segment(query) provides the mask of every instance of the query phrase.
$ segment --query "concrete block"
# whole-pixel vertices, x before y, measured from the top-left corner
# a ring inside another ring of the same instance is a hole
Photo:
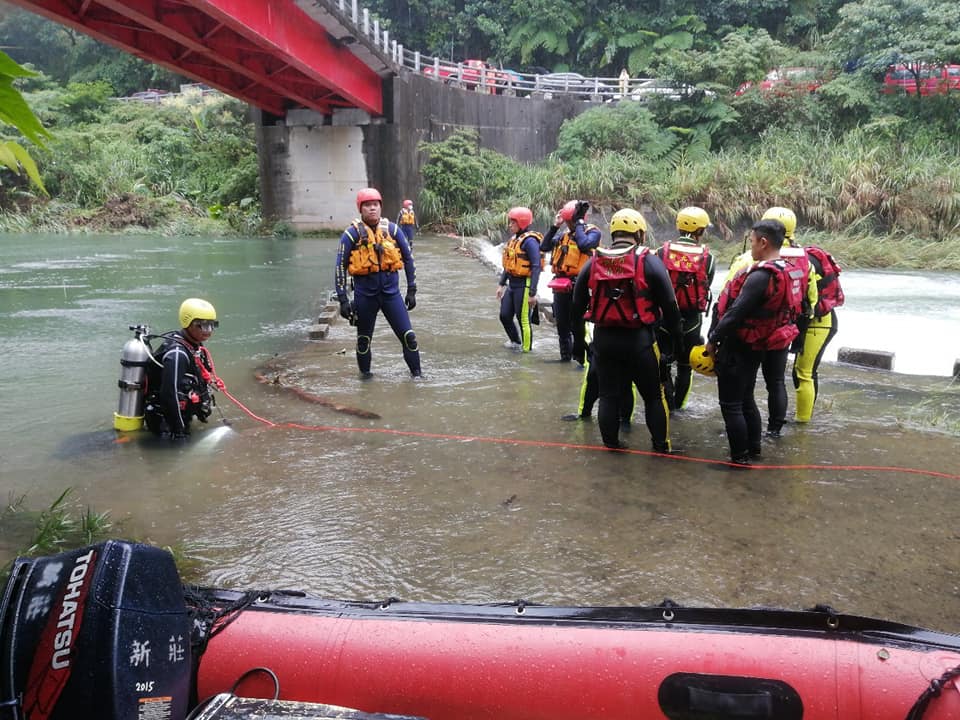
[[[893,371],[894,367],[895,353],[891,352],[841,347],[838,352],[838,361],[861,366],[889,370]]]
[[[322,339],[326,337],[329,331],[329,325],[324,323],[319,323],[311,326],[308,331],[310,339]]]
[[[953,366],[953,370],[952,377],[960,379],[960,359],[956,359]]]
[[[320,312],[318,319],[318,323],[322,324],[325,323],[329,324],[335,321],[339,314],[339,309],[326,307]]]

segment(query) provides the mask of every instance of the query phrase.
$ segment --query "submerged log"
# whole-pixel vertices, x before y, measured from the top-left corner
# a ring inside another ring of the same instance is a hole
[[[284,383],[279,373],[272,377],[268,377],[262,373],[256,371],[254,375],[258,382],[278,388],[297,397],[303,401],[327,407],[338,412],[366,419],[381,419],[380,415],[374,412],[342,404],[306,391],[296,386]]]

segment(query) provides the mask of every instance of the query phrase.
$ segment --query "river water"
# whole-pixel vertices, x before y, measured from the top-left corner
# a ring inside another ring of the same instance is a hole
[[[351,327],[337,322],[326,340],[305,339],[332,284],[335,240],[1,236],[0,325],[6,368],[0,379],[0,469],[4,493],[41,509],[69,486],[79,501],[122,521],[124,534],[160,544],[185,543],[202,562],[199,581],[216,585],[295,588],[330,597],[485,602],[516,600],[557,604],[655,604],[666,598],[688,605],[803,608],[826,602],[839,610],[960,632],[960,538],[955,517],[960,497],[960,389],[947,378],[959,353],[960,275],[930,273],[844,273],[847,301],[834,345],[896,350],[898,375],[825,362],[814,423],[788,427],[784,438],[763,448],[767,468],[736,472],[719,463],[728,453],[713,383],[698,376],[689,408],[673,417],[671,433],[686,459],[602,451],[596,424],[559,421],[575,407],[581,373],[557,362],[556,336],[548,324],[538,328],[533,354],[509,353],[497,316],[495,271],[459,250],[456,238],[424,237],[417,242],[419,293],[413,321],[423,349],[424,381],[409,379],[396,341],[381,318],[374,341],[373,380],[357,378]],[[295,422],[302,428],[268,427],[222,397],[219,405],[231,426],[213,421],[180,448],[139,435],[118,439],[112,428],[120,352],[132,323],[170,330],[182,298],[195,295],[213,301],[222,321],[209,346],[230,392],[253,413],[274,423]],[[632,449],[647,451],[650,439],[641,423],[625,438]],[[0,530],[0,563],[7,561],[17,540]],[[330,403],[380,415],[368,419],[330,407]],[[329,404],[306,402],[303,391]]]

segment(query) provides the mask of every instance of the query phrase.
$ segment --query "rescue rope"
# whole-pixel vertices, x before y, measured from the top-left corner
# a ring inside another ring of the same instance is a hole
[[[786,464],[759,464],[743,465],[721,460],[627,448],[613,449],[600,445],[539,440],[463,435],[383,428],[344,427],[328,425],[310,425],[293,422],[276,423],[255,414],[235,397],[224,389],[223,393],[242,411],[253,419],[269,427],[293,429],[315,432],[367,433],[440,440],[451,440],[465,442],[484,442],[494,444],[608,452],[664,458],[672,460],[735,468],[745,470],[803,470],[824,471],[831,470],[903,473],[960,481],[960,475],[924,469],[892,466],[858,465]]]
[[[928,706],[933,698],[939,697],[944,686],[952,680],[960,676],[960,665],[944,672],[940,677],[931,681],[929,685],[920,696],[907,715],[905,720],[920,720],[924,715]]]

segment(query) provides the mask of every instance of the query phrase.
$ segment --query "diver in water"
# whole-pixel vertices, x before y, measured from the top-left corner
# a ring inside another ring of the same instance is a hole
[[[188,297],[180,306],[179,319],[182,330],[162,334],[163,343],[153,354],[148,368],[144,405],[144,419],[149,430],[156,434],[174,439],[184,439],[189,435],[192,418],[207,423],[214,404],[211,389],[225,390],[224,383],[215,373],[211,356],[204,345],[219,325],[215,308],[205,300]]]

